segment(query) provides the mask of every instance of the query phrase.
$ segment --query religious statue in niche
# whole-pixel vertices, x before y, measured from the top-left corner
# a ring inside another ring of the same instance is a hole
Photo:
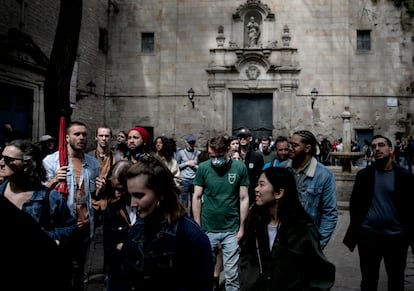
[[[250,17],[250,21],[248,22],[247,27],[249,42],[249,47],[254,47],[258,46],[258,41],[261,33],[260,30],[260,25],[255,21],[255,17],[251,16],[253,17]]]

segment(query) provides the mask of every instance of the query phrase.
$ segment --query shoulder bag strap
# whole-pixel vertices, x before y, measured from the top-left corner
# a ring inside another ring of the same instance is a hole
[[[40,220],[39,219],[39,223],[43,229],[48,229],[50,222],[50,193],[51,189],[47,189],[43,202],[43,203]]]

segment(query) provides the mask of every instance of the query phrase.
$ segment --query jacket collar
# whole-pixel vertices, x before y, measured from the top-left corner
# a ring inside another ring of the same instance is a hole
[[[312,178],[313,177],[314,177],[318,161],[317,163],[317,161],[315,157],[312,157],[311,159],[305,167],[304,170],[305,175]],[[288,168],[292,168],[292,160],[289,160],[288,164],[287,165]]]

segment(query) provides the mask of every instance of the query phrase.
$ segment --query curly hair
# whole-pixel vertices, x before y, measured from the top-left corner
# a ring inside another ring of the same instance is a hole
[[[174,154],[176,150],[176,143],[174,139],[173,138],[169,138],[163,137],[162,140],[163,145],[161,151],[162,155],[169,161],[173,158],[174,158]]]
[[[42,164],[42,156],[40,147],[34,143],[28,140],[17,139],[10,142],[7,146],[13,146],[19,149],[23,154],[23,161],[27,167],[26,169],[19,174],[23,180],[27,183],[25,186],[27,188],[36,188],[42,186],[42,182],[46,180],[46,172]]]

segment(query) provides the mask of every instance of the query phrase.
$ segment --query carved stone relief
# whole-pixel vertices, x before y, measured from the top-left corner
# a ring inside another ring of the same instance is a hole
[[[256,80],[260,75],[260,71],[258,67],[257,67],[255,63],[250,63],[252,64],[249,64],[245,71],[247,77],[251,80]]]

